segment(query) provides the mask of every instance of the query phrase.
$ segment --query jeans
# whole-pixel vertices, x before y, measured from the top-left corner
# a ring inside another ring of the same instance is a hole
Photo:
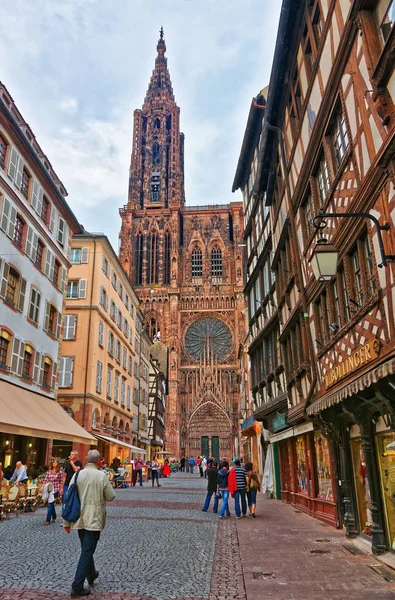
[[[72,590],[81,590],[84,586],[85,578],[93,578],[96,572],[93,556],[100,537],[100,531],[89,531],[81,528],[78,532],[81,545],[81,553],[77,567],[76,573],[72,585]]]
[[[219,502],[218,498],[216,498],[215,494],[217,493],[213,491],[207,491],[207,493],[204,506],[202,510],[202,511],[207,512],[210,504],[212,495],[214,494],[214,507],[213,509],[214,513],[218,513],[218,506]]]
[[[135,486],[137,481],[138,476],[139,478],[140,486],[144,485],[143,484],[142,475],[142,470],[140,469],[138,470],[134,470],[133,473],[133,486]]]
[[[229,490],[227,489],[225,490],[220,490],[221,493],[223,498],[220,512],[220,516],[223,517],[225,514],[226,511],[227,516],[230,516],[229,505],[228,507],[229,497]]]
[[[159,475],[158,470],[154,469],[156,470],[152,470],[152,487],[154,487],[155,481],[156,480],[158,487],[159,485]]]
[[[242,510],[243,515],[247,515],[247,510],[246,491],[245,489],[241,489],[234,492],[234,503],[236,516],[239,517],[241,516],[241,511]],[[240,499],[241,501],[241,510],[240,509]]]
[[[194,466],[193,465],[189,465],[189,472],[193,474],[194,470]]]
[[[251,507],[251,506],[256,504],[257,490],[255,489],[250,489],[247,495],[248,495],[248,506]]]
[[[56,516],[55,505],[55,500],[59,494],[59,492],[54,492],[54,502],[48,503],[47,512],[46,522],[51,522],[51,519],[55,520],[57,515]]]

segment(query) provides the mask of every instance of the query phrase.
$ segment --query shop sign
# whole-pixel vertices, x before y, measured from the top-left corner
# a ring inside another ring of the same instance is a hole
[[[287,423],[287,415],[279,412],[278,411],[276,415],[272,420],[272,428],[273,432],[276,432],[282,430],[280,429],[284,429]]]
[[[378,357],[380,348],[380,343],[377,338],[373,338],[361,346],[354,352],[350,355],[346,357],[343,361],[338,363],[334,368],[325,375],[325,382],[327,388],[335,384],[339,380],[345,377],[362,366],[372,361]]]
[[[308,422],[296,427],[294,427],[294,436],[302,435],[303,434],[313,430],[314,428],[314,426],[312,422]]]
[[[270,437],[269,441],[272,443],[280,441],[288,438],[293,436],[294,435],[294,431],[293,428],[291,428],[283,432]]]

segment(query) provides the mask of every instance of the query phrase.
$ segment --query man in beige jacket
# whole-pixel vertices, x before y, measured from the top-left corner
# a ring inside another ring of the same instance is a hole
[[[88,463],[84,469],[78,472],[77,487],[81,506],[80,517],[76,523],[63,522],[65,531],[69,534],[71,528],[78,530],[81,546],[81,553],[72,587],[71,596],[84,596],[90,594],[90,590],[84,588],[85,577],[91,586],[99,574],[95,567],[93,556],[100,537],[100,532],[104,529],[106,520],[106,502],[115,499],[115,493],[107,477],[106,473],[98,469],[97,464],[100,459],[100,453],[96,450],[89,450],[88,455]],[[75,474],[69,485],[73,485],[76,476]]]

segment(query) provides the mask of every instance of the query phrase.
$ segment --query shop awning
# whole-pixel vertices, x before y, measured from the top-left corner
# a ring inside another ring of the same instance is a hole
[[[0,380],[0,431],[4,433],[50,439],[60,440],[86,444],[96,444],[94,437],[78,424],[74,420],[62,407],[59,403],[54,400],[4,381]]]
[[[96,438],[103,440],[109,443],[118,445],[129,448],[135,453],[146,454],[146,450],[119,440],[115,438],[109,437],[111,436],[106,436],[99,434],[94,434]]]
[[[335,392],[326,396],[312,404],[307,410],[307,414],[311,415],[316,414],[323,410],[340,403],[346,398],[360,392],[387,376],[395,373],[395,360],[393,357],[392,359],[367,372],[352,382],[344,386]]]

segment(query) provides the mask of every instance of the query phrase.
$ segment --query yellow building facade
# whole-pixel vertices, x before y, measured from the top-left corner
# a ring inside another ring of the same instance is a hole
[[[60,364],[58,400],[80,425],[95,436],[106,464],[110,464],[114,457],[119,457],[123,462],[140,454],[146,459],[146,443],[142,448],[138,444],[140,413],[140,360],[141,346],[138,331],[142,330],[138,319],[139,302],[126,276],[110,243],[104,234],[90,234],[86,232],[73,237],[70,255],[71,266],[66,294],[66,309],[63,328],[62,356]]]

